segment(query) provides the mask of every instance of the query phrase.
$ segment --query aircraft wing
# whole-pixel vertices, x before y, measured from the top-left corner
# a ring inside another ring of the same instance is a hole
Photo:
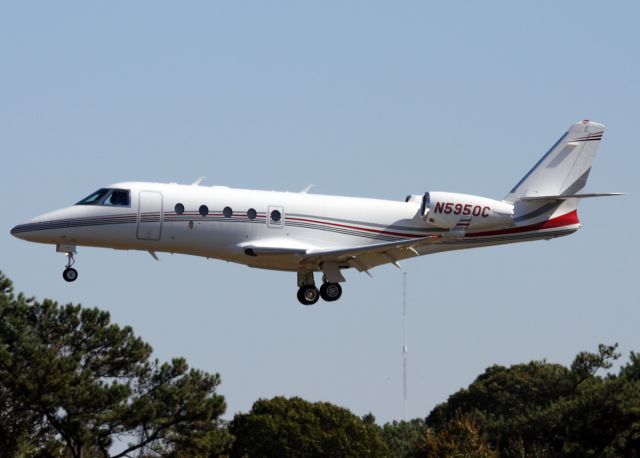
[[[414,239],[342,248],[317,248],[308,246],[301,242],[289,239],[270,239],[244,243],[240,245],[248,255],[255,256],[291,255],[299,257],[301,267],[313,268],[328,263],[353,267],[360,271],[365,271],[380,264],[392,263],[397,266],[399,260],[419,255],[416,248],[440,239],[438,234]]]

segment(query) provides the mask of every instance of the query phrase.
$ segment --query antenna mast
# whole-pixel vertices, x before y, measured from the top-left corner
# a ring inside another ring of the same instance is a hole
[[[406,271],[401,274],[403,274],[402,308],[402,315],[403,337],[402,355],[403,367],[403,420],[407,421],[406,420],[406,413],[407,391],[407,365],[408,351],[406,339],[406,324],[407,309],[406,290],[406,283],[407,275]]]

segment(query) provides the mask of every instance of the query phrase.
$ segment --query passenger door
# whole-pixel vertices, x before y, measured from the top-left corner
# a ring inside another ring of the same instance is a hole
[[[137,238],[143,240],[159,240],[161,236],[163,214],[162,203],[162,193],[153,191],[141,191],[139,194],[138,219]]]

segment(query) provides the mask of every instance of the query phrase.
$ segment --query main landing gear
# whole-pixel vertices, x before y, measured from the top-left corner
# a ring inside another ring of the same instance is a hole
[[[320,297],[327,302],[332,302],[338,300],[342,294],[342,288],[338,282],[329,282],[324,279],[320,289],[316,288],[313,273],[309,272],[307,273],[298,273],[298,280],[299,288],[297,294],[297,298],[302,305],[309,306],[314,304],[318,301]]]

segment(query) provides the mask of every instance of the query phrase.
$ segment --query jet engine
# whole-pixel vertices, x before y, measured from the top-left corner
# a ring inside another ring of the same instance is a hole
[[[486,230],[507,228],[513,226],[513,205],[508,203],[478,196],[445,192],[426,192],[423,197],[421,213],[426,222],[439,228],[446,229],[454,229],[465,231],[472,229],[479,229]]]

